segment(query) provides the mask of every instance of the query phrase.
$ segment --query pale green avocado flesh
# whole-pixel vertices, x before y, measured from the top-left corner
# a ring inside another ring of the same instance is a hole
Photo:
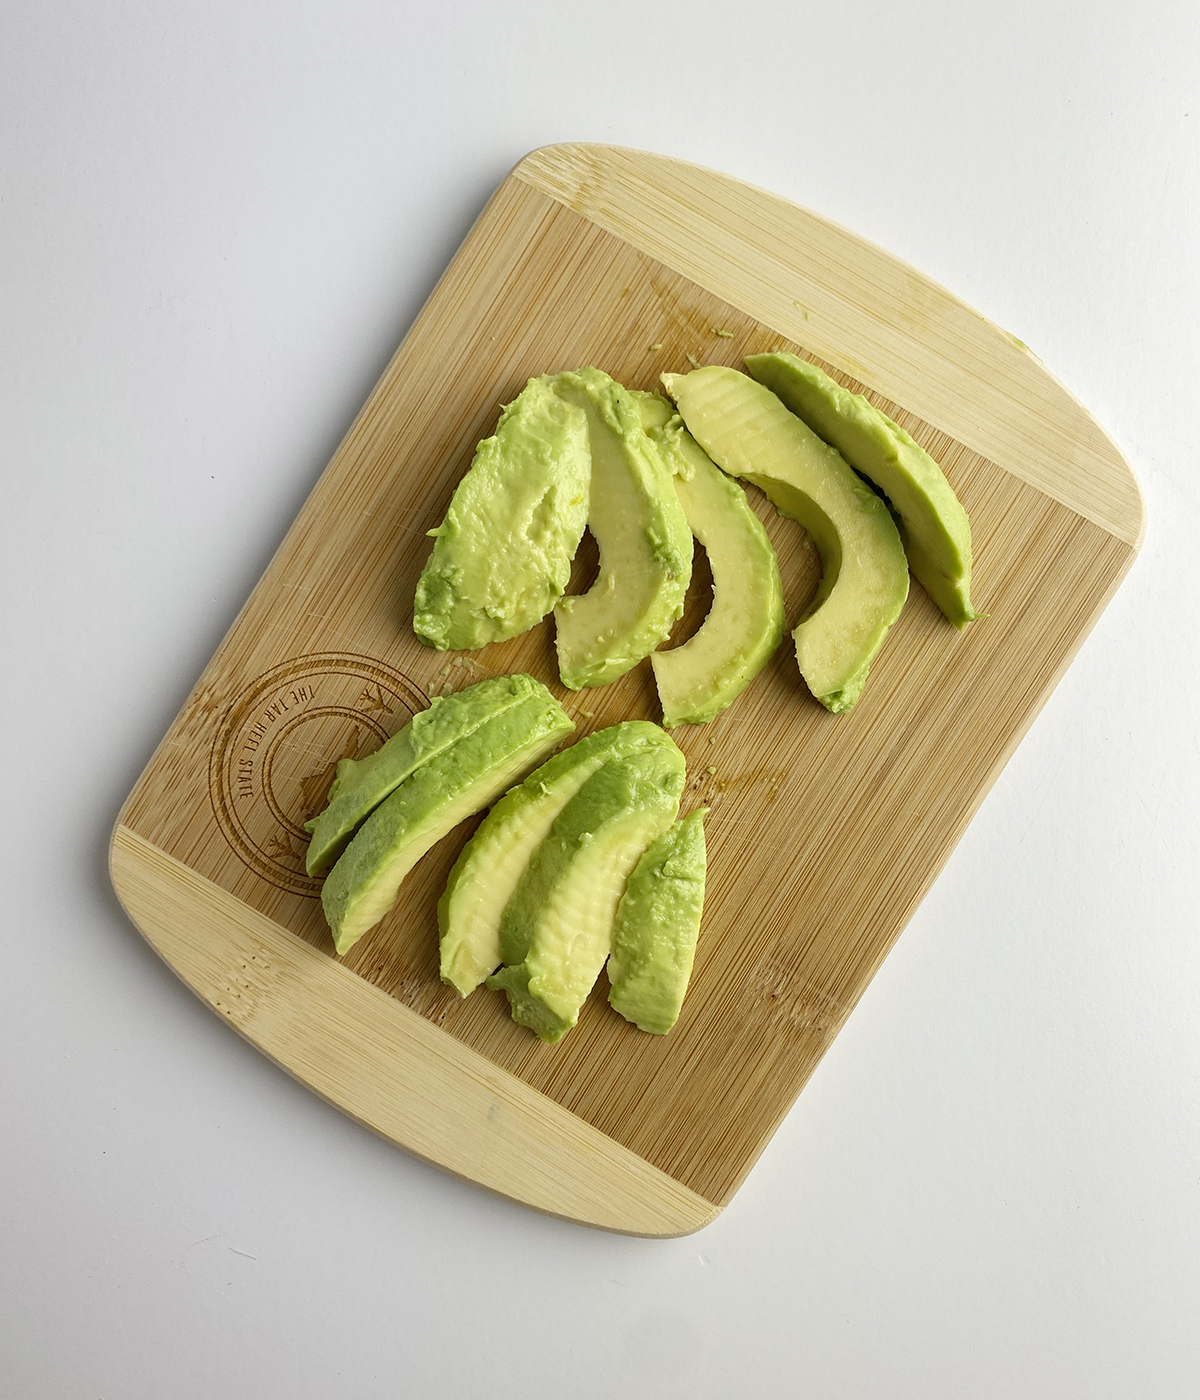
[[[518,674],[490,678],[449,696],[438,697],[376,751],[362,760],[340,759],[324,810],[305,825],[311,836],[306,856],[306,869],[310,875],[322,875],[333,865],[363,821],[411,773],[508,708],[534,697],[549,694],[541,684],[528,675]]]
[[[911,570],[947,618],[961,629],[980,616],[971,604],[972,543],[968,516],[936,461],[901,428],[862,396],[851,393],[814,365],[791,354],[778,352],[750,356],[745,360],[751,375],[777,395],[783,403],[886,495],[901,521],[902,537]]]
[[[707,552],[713,580],[713,604],[702,626],[684,645],[655,653],[650,657],[666,726],[708,723],[742,693],[779,647],[785,623],[779,567],[773,546],[740,485],[720,470],[683,426],[677,412],[658,394],[637,394],[644,424],[675,476],[675,487],[691,531]]]
[[[540,621],[563,595],[586,523],[589,496],[590,458],[587,417],[580,407],[556,393],[552,379],[535,378],[503,412],[495,434],[479,444],[472,465],[455,491],[416,589],[413,627],[420,639],[439,649],[477,648],[522,633]]]
[[[849,710],[860,695],[871,664],[908,596],[908,566],[899,534],[885,503],[858,477],[834,448],[830,447],[762,385],[730,367],[708,366],[684,375],[663,375],[663,383],[678,407],[686,427],[720,468],[761,488],[780,512],[795,519],[807,530],[820,555],[823,567],[820,587],[793,632],[799,670],[816,699],[834,714]]]
[[[587,522],[599,548],[600,568],[596,582],[586,594],[562,598],[555,609],[556,641],[561,679],[571,689],[607,684],[626,673],[665,640],[680,614],[691,574],[692,536],[672,483],[671,472],[643,429],[639,409],[631,394],[601,371],[591,368],[554,376],[555,392],[586,413],[591,453],[591,481]]]
[[[707,809],[701,808],[689,814],[649,846],[630,876],[616,914],[612,948],[607,967],[610,986],[609,1005],[644,1031],[665,1035],[677,1022],[691,975],[702,914],[706,872],[706,851],[703,822]]]
[[[541,692],[501,711],[409,774],[367,818],[332,869],[322,888],[322,902],[338,954],[344,953],[392,908],[402,879],[426,851],[457,824],[487,806],[546,757],[575,726],[544,686]]]
[[[685,759],[673,743],[603,764],[562,809],[536,851],[504,911],[499,935],[504,967],[486,981],[489,988],[506,991],[514,1020],[533,1029],[544,1042],[555,1043],[577,1022],[578,1015],[611,950],[616,911],[629,876],[644,851],[674,821],[685,779]]]
[[[441,978],[465,997],[501,964],[500,919],[535,851],[548,834],[560,811],[603,764],[642,750],[672,743],[659,726],[646,721],[629,721],[590,734],[548,760],[502,797],[492,808],[464,848],[452,870],[438,906]]]

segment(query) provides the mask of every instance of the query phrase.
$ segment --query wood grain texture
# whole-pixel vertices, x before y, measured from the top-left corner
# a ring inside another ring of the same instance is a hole
[[[690,764],[684,809],[708,804],[709,889],[693,981],[680,1023],[665,1039],[636,1032],[594,995],[569,1037],[550,1048],[510,1021],[503,996],[481,991],[464,1002],[438,981],[435,901],[471,823],[440,842],[408,877],[395,910],[339,963],[338,974],[370,985],[370,1006],[403,1008],[459,1049],[524,1086],[552,1125],[574,1120],[614,1145],[616,1163],[643,1163],[716,1208],[732,1196],[941,867],[983,797],[1132,562],[1144,528],[1139,490],[1115,449],[1062,389],[997,329],[963,308],[885,333],[894,305],[886,255],[818,221],[830,280],[815,340],[789,335],[763,314],[762,287],[815,276],[811,214],[705,171],[609,148],[564,147],[534,154],[501,186],[444,276],[130,797],[121,822],[185,888],[169,916],[185,924],[198,889],[211,910],[236,911],[335,966],[314,883],[303,874],[304,818],[321,806],[337,758],[366,754],[436,694],[486,676],[524,669],[549,684],[585,733],[626,718],[659,717],[648,661],[612,686],[571,694],[557,682],[551,624],[474,654],[441,654],[423,647],[411,631],[413,591],[436,526],[477,442],[530,375],[596,363],[630,386],[652,387],[659,373],[781,348],[808,355],[894,417],[940,461],[971,515],[975,540],[975,603],[990,616],[959,635],[915,586],[856,709],[831,717],[805,692],[787,643],[741,699],[712,725],[674,730]],[[402,1114],[351,1106],[346,1085],[321,1091],[391,1138],[473,1177],[491,1131],[447,1100],[438,1156]],[[779,554],[790,626],[813,591],[818,566],[803,531],[749,492]],[[966,369],[897,400],[879,386],[906,386],[915,366],[950,360],[973,335]],[[310,1056],[334,1031],[320,997],[291,984]],[[628,1221],[613,1183],[612,1227],[645,1229],[644,1179],[631,1169]],[[1013,400],[989,429],[977,399],[1030,377],[1027,414]],[[700,566],[675,641],[695,630],[707,605]],[[679,183],[722,192],[699,227]],[[1021,460],[998,465],[969,441],[979,427]],[[834,323],[842,340],[866,326],[858,357],[827,358]],[[579,1206],[544,1207],[596,1223],[596,1202],[581,1191]],[[274,1056],[311,1083],[294,1041]],[[401,1023],[393,1019],[363,1043],[367,1055]],[[394,1042],[399,1074],[413,1050],[405,1037]],[[588,584],[585,552],[573,591]],[[662,257],[644,247],[649,223]],[[891,271],[912,292],[912,271]],[[1078,448],[1062,457],[1064,431]]]

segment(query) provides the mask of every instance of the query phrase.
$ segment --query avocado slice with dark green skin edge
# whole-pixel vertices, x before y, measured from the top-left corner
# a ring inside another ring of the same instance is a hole
[[[635,392],[646,428],[675,474],[675,488],[694,536],[707,552],[713,578],[713,604],[699,630],[680,647],[652,653],[651,660],[666,726],[707,723],[732,704],[776,652],[786,627],[778,559],[765,530],[738,483],[719,469],[685,428],[673,405],[657,394]]]
[[[906,432],[861,395],[850,393],[817,366],[784,351],[746,357],[749,374],[776,394],[785,405],[885,494],[901,522],[901,535],[912,572],[950,622],[960,629],[981,616],[971,604],[972,544],[969,518],[937,462]]]
[[[514,1020],[534,1030],[543,1041],[554,1044],[572,1027],[609,954],[616,911],[629,876],[643,852],[673,822],[685,780],[685,759],[673,743],[603,765],[564,807],[532,859],[505,910],[501,927],[501,949],[506,966],[487,980],[489,988],[506,991]]]
[[[639,409],[631,394],[602,371],[591,367],[554,376],[555,392],[587,413],[592,470],[587,523],[599,548],[600,570],[594,586],[584,595],[564,597],[555,608],[557,652],[562,683],[571,689],[607,684],[629,671],[665,640],[681,612],[691,575],[692,535],[672,483],[671,473],[642,426]]]
[[[701,807],[677,823],[648,847],[631,875],[617,911],[612,948],[607,967],[610,984],[609,1004],[625,1018],[651,1034],[667,1034],[677,1021],[690,980],[702,915],[706,874],[706,848],[703,821],[708,809]]]
[[[782,404],[770,390],[738,371],[722,366],[707,366],[685,375],[662,375],[663,383],[678,406],[686,427],[723,471],[759,486],[781,513],[793,518],[807,530],[821,556],[823,571],[817,592],[792,632],[799,669],[815,698],[835,715],[849,710],[860,696],[871,663],[903,606],[909,586],[908,564],[897,528],[884,502],[858,477],[839,454]]]
[[[323,811],[304,825],[311,835],[306,855],[307,874],[319,877],[332,867],[364,820],[415,770],[440,754],[504,710],[536,696],[549,695],[544,686],[529,675],[519,674],[488,678],[449,696],[438,697],[372,754],[361,760],[341,759]]]
[[[392,908],[402,879],[433,844],[463,820],[486,807],[545,758],[575,726],[544,686],[542,692],[507,708],[413,771],[368,817],[332,869],[322,888],[322,902],[338,954],[343,954]]]
[[[523,633],[540,621],[562,597],[587,520],[591,466],[588,421],[582,408],[555,392],[554,381],[545,376],[530,380],[518,397],[503,409],[495,434],[479,443],[471,466],[457,486],[416,589],[413,626],[421,640],[439,649],[473,649]]]
[[[500,926],[503,913],[534,853],[565,805],[603,764],[645,749],[672,744],[662,728],[647,721],[628,721],[594,732],[552,757],[496,802],[457,858],[438,906],[441,978],[465,998],[501,965]]]

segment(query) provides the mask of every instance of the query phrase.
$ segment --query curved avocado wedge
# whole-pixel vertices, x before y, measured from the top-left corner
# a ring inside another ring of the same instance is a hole
[[[548,1043],[556,1043],[573,1025],[611,950],[615,915],[628,878],[647,846],[672,825],[686,776],[683,754],[672,743],[601,766],[562,810],[533,857],[504,912],[501,927],[501,948],[506,966],[487,980],[488,987],[507,992],[513,1018]]]
[[[701,628],[682,646],[652,654],[651,661],[666,726],[706,723],[732,704],[774,654],[782,638],[785,621],[778,562],[773,546],[741,487],[718,468],[684,428],[678,414],[660,395],[637,393],[645,427],[675,474],[675,487],[692,533],[707,552],[713,579],[713,604]]]
[[[826,442],[836,448],[854,469],[876,485],[887,497],[901,521],[901,531],[910,569],[946,617],[960,629],[981,616],[971,605],[972,541],[968,516],[936,461],[895,423],[862,396],[851,393],[816,366],[791,354],[779,352],[746,357],[750,375],[768,388]]]
[[[725,471],[760,487],[780,512],[798,521],[809,532],[824,565],[820,586],[793,633],[799,670],[817,700],[834,714],[850,709],[861,693],[871,663],[908,595],[908,567],[900,537],[884,502],[853,472],[838,452],[823,441],[764,386],[731,368],[710,365],[685,375],[662,375],[663,383],[678,406],[685,425],[708,454]]]
[[[708,809],[703,807],[689,814],[648,847],[631,875],[617,910],[612,948],[607,967],[610,984],[609,1004],[625,1018],[649,1033],[666,1034],[677,1021],[691,975],[702,915],[706,872],[706,850],[703,821]]]
[[[312,834],[306,855],[306,871],[314,877],[323,874],[331,868],[367,816],[414,771],[505,710],[535,696],[549,695],[543,686],[529,675],[519,674],[489,678],[449,696],[438,697],[376,751],[361,760],[341,759],[324,810],[304,826]]]
[[[484,808],[546,757],[575,726],[546,689],[539,686],[540,691],[501,711],[413,771],[366,820],[333,867],[322,888],[322,902],[338,954],[343,954],[391,909],[404,876],[431,846],[461,821]]]
[[[593,733],[552,757],[499,799],[466,844],[450,874],[438,907],[441,977],[465,998],[501,965],[500,928],[502,915],[534,852],[547,835],[563,807],[604,763],[650,748],[672,744],[660,726],[646,721],[628,721]]]
[[[416,587],[413,627],[420,639],[439,649],[470,649],[517,635],[537,624],[563,595],[587,519],[590,471],[587,417],[581,409],[556,393],[550,377],[532,379],[514,401],[504,408],[495,434],[479,444],[471,466],[456,489],[444,519],[434,532],[436,542]]]
[[[555,392],[586,412],[591,452],[591,481],[587,522],[599,548],[600,570],[594,586],[584,595],[564,597],[555,609],[557,650],[562,683],[572,689],[606,684],[626,673],[663,641],[680,615],[691,574],[692,537],[666,465],[642,427],[638,406],[629,392],[600,370],[588,368],[554,376]]]

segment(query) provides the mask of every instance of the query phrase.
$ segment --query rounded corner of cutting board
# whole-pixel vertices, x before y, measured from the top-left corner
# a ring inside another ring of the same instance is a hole
[[[1119,536],[1131,547],[1130,564],[1140,551],[1145,540],[1148,523],[1148,507],[1145,492],[1136,471],[1114,439],[1082,403],[1064,386],[1059,387],[1077,404],[1080,412],[1086,415],[1096,431],[1108,446],[1111,471],[1115,479],[1123,482],[1125,490],[1124,529]]]
[[[642,170],[667,169],[673,167],[706,170],[677,158],[610,143],[579,141],[566,141],[552,143],[532,149],[509,172],[531,183],[554,182],[560,190],[570,180],[581,186],[590,178],[603,179],[621,160],[632,161]],[[735,177],[719,176],[716,172],[704,171],[733,183]]]
[[[109,847],[110,877],[122,906],[142,935],[195,994],[276,1064],[343,1112],[414,1155],[487,1189],[559,1218],[619,1233],[658,1238],[688,1235],[711,1223],[723,1208],[674,1179],[410,1009],[118,822]]]
[[[1023,442],[1042,446],[1044,455],[1017,461],[1003,452],[995,453],[996,464],[1066,505],[1130,547],[1130,565],[1144,542],[1147,524],[1146,498],[1139,478],[1116,441],[1086,405],[1022,340],[961,301],[962,312],[973,320],[982,344],[985,338],[997,369],[1010,378],[1014,422],[1025,427]],[[1064,468],[1054,457],[1054,441],[1076,449]],[[1020,443],[1005,443],[1009,453],[1016,453]]]
[[[107,854],[107,867],[110,882],[123,911],[140,934],[149,942],[153,943],[134,910],[136,895],[131,883],[128,844],[125,838],[130,829],[124,823],[126,803],[114,823],[109,835]]]

